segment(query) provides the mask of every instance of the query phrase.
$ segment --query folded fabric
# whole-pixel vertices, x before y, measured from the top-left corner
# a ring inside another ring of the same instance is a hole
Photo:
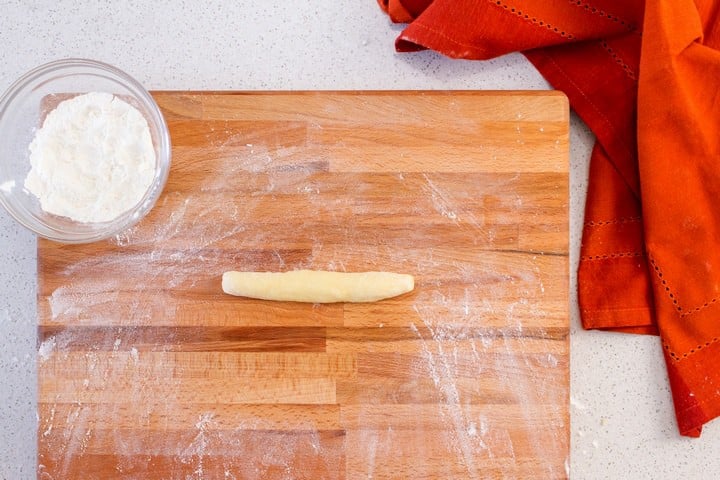
[[[566,2],[531,0],[377,0],[394,21],[408,24],[396,41],[396,50],[403,52],[432,49],[454,58],[487,59],[520,50],[555,88],[566,93],[572,107],[598,138],[592,153],[578,279],[578,294],[584,328],[661,335],[680,434],[699,437],[703,424],[720,415],[720,210],[717,206],[720,189],[720,0],[658,0],[646,3],[639,0],[570,0]]]

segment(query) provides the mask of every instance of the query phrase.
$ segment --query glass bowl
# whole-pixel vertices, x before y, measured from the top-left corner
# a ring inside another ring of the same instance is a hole
[[[13,218],[22,225],[42,237],[64,243],[87,243],[109,238],[127,229],[142,219],[152,208],[161,194],[167,180],[171,161],[171,149],[168,129],[160,109],[150,94],[136,80],[113,66],[92,60],[80,59],[63,59],[40,66],[21,77],[0,97],[0,202]],[[142,198],[136,205],[111,221],[96,223],[84,223],[43,211],[36,196],[24,188],[24,181],[31,169],[29,147],[45,115],[64,99],[90,92],[105,92],[115,95],[139,110],[147,120],[154,149],[156,162],[154,179]]]

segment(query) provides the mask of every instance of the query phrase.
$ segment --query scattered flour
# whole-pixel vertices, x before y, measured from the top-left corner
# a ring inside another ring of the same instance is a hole
[[[132,347],[130,351],[130,354],[135,364],[137,364],[139,360],[139,354],[137,348],[133,347]]]
[[[48,360],[51,355],[55,349],[56,345],[55,337],[50,337],[43,341],[40,346],[38,350],[38,357],[41,362]]]

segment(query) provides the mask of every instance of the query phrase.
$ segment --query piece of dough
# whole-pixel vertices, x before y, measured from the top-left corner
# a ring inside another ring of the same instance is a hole
[[[385,272],[362,272],[352,273],[306,270],[297,270],[279,273],[271,272],[243,272],[231,271],[223,273],[222,286],[224,292],[233,295],[269,300],[320,303],[347,302],[372,302],[396,296],[414,290],[414,277],[410,275]]]

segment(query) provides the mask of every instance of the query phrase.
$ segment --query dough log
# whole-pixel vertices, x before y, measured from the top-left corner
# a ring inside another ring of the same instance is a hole
[[[317,303],[350,302],[372,302],[400,295],[414,289],[414,276],[388,272],[361,272],[353,273],[307,270],[297,270],[279,273],[271,272],[245,272],[229,271],[224,273],[222,279],[222,288],[225,293],[233,295],[269,300]]]

